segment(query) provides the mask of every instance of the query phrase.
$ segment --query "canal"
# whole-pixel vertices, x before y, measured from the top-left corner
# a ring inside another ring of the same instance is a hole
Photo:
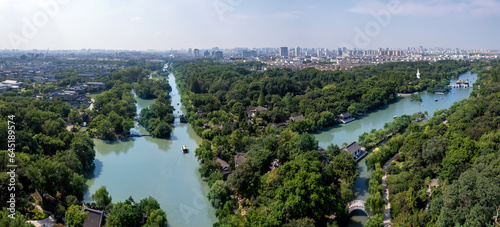
[[[87,181],[88,189],[84,201],[91,201],[90,194],[95,192],[101,185],[105,185],[112,198],[114,203],[125,200],[131,195],[136,201],[151,195],[158,200],[162,209],[166,211],[169,226],[210,226],[217,221],[215,213],[206,196],[209,189],[207,183],[202,180],[198,172],[199,164],[194,156],[194,151],[201,142],[201,138],[197,136],[190,124],[181,124],[177,117],[171,140],[140,137],[113,142],[94,139],[96,153],[95,162],[96,168]],[[332,143],[340,146],[344,143],[348,143],[358,140],[359,135],[370,130],[383,128],[385,123],[392,121],[393,116],[427,111],[430,117],[438,109],[449,108],[453,103],[468,97],[472,89],[462,88],[453,88],[451,92],[446,95],[438,95],[426,93],[421,94],[423,102],[412,102],[406,97],[399,98],[399,100],[350,123],[331,127],[315,134],[320,146],[325,147]],[[363,158],[358,164],[361,173],[355,184],[355,199],[366,200],[369,175]],[[173,90],[170,94],[176,115],[184,114],[179,92],[173,75],[169,73],[168,80]],[[352,218],[350,226],[363,226],[368,219],[364,214],[356,213]],[[142,109],[149,106],[155,100],[144,100],[136,97],[138,113]],[[476,80],[477,74],[465,73],[460,79]],[[143,127],[136,125],[131,133],[147,133]],[[181,145],[187,145],[190,152],[182,155]],[[456,78],[449,82],[454,83]]]
[[[401,97],[395,102],[363,116],[359,119],[344,125],[337,125],[326,129],[314,135],[319,142],[319,146],[326,148],[329,144],[336,144],[341,148],[343,143],[349,143],[358,140],[359,136],[365,132],[369,132],[373,129],[382,129],[385,123],[392,121],[393,117],[405,114],[409,115],[420,111],[423,112],[427,111],[429,116],[432,117],[435,111],[439,109],[447,109],[454,103],[469,97],[473,88],[452,88],[451,92],[445,95],[430,94],[426,92],[421,94],[422,102],[410,101],[410,97]],[[366,169],[365,158],[358,163],[358,169],[360,170],[360,174],[354,185],[354,199],[365,200],[368,198],[368,181],[371,173]],[[354,212],[349,226],[363,226],[368,220],[365,214],[361,212]],[[477,74],[472,74],[469,72],[459,76],[460,81],[468,79],[474,83],[477,79]],[[454,84],[457,80],[457,78],[450,80],[450,84]]]
[[[166,211],[169,226],[211,226],[216,222],[215,211],[210,204],[206,196],[209,190],[208,184],[201,179],[198,172],[199,164],[194,155],[194,151],[201,142],[201,138],[197,136],[190,124],[181,124],[177,117],[171,139],[158,139],[150,137],[139,137],[113,142],[94,139],[96,153],[95,162],[96,168],[87,181],[88,189],[84,201],[91,201],[90,194],[94,193],[101,185],[105,185],[114,202],[124,201],[131,196],[137,201],[148,196],[152,196],[158,200],[162,209]],[[180,101],[180,94],[176,85],[174,76],[169,73],[168,80],[172,88],[171,96],[176,115],[184,113]],[[149,106],[155,100],[144,100],[136,97],[138,114],[144,108]],[[136,125],[130,133],[147,133],[143,127]],[[189,153],[184,155],[181,150],[182,145],[187,145]]]

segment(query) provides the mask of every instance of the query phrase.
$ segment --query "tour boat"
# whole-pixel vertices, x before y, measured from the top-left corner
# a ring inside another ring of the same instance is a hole
[[[177,106],[178,105],[181,103],[177,102]]]
[[[184,154],[188,153],[188,149],[186,145],[183,145],[182,148],[183,153],[186,153]]]
[[[435,99],[435,102],[439,101],[437,100],[439,99]]]

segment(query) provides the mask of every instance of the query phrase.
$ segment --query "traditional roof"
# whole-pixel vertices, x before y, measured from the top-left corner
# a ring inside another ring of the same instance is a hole
[[[266,110],[268,109],[261,106],[259,106],[257,107],[256,107],[255,111],[260,112],[268,111]]]
[[[103,216],[104,211],[101,211],[89,208],[84,204],[83,203],[82,209],[83,207],[83,211],[88,212],[88,213],[83,225],[85,227],[100,227],[102,226]]]
[[[341,119],[351,118],[352,116],[349,112],[346,112],[342,113],[336,117],[343,118]]]
[[[359,150],[363,147],[356,142],[352,142],[352,143],[345,147],[340,150],[343,150],[349,152],[355,153],[354,152]]]
[[[221,168],[222,169],[228,168],[229,170],[230,165],[226,162],[223,160],[219,158],[217,158],[216,161],[219,165]]]
[[[289,118],[294,122],[300,121],[301,120],[305,120],[305,117],[302,115],[296,115]]]
[[[235,166],[238,166],[244,162],[245,162],[246,158],[245,157],[245,153],[240,153],[242,152],[238,153],[237,153],[235,157]]]

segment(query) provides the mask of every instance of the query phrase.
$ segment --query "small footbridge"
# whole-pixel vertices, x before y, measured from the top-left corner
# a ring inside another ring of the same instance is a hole
[[[360,210],[367,214],[369,217],[370,215],[366,212],[365,207],[365,205],[366,201],[360,200],[353,200],[347,204],[349,210],[349,214],[350,213],[356,210]]]

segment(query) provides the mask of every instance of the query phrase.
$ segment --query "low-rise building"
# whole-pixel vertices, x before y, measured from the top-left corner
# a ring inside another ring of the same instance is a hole
[[[218,163],[220,172],[222,173],[224,179],[227,179],[227,176],[231,173],[230,166],[228,163],[223,160],[219,158],[217,158],[216,161]]]
[[[353,157],[356,159],[360,156],[365,152],[363,147],[356,142],[352,142],[352,143],[348,145],[345,147],[341,148],[341,151],[345,151],[353,154]]]
[[[104,211],[97,210],[89,208],[84,204],[82,206],[84,212],[88,212],[83,224],[84,227],[99,227],[103,226],[104,216]]]
[[[305,120],[305,117],[302,115],[294,115],[296,116],[291,116],[290,119],[292,122],[296,122],[298,121]]]
[[[104,89],[106,86],[106,84],[102,82],[88,82],[85,84],[89,87],[91,87],[97,89]]]
[[[0,82],[4,85],[9,89],[17,89],[22,88],[22,87],[24,84],[25,83],[13,80],[6,80],[2,82]]]

